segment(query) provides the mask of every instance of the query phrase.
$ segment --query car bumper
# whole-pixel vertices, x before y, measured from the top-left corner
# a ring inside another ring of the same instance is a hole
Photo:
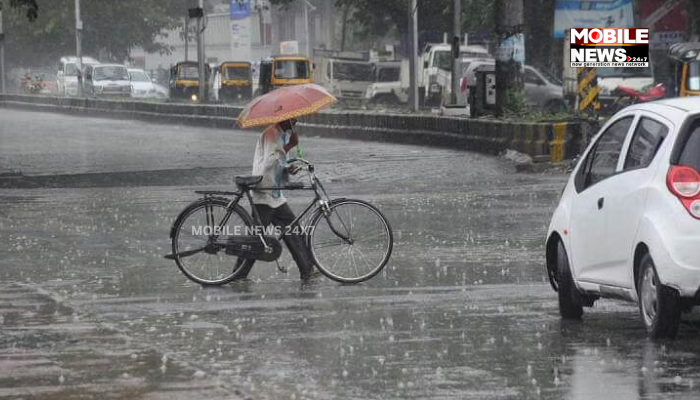
[[[682,297],[694,297],[700,288],[700,235],[689,237],[677,237],[673,238],[666,243],[666,249],[663,251],[657,251],[655,255],[652,249],[652,255],[662,282],[666,285],[678,289]]]

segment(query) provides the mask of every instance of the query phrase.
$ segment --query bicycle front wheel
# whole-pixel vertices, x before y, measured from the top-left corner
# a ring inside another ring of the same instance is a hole
[[[226,254],[225,244],[232,236],[245,235],[246,231],[245,226],[253,226],[252,217],[239,205],[233,206],[229,216],[227,199],[214,198],[197,201],[184,210],[175,222],[171,235],[172,239],[172,249],[176,263],[183,274],[193,281],[202,285],[221,285],[229,282],[236,278],[244,266],[255,261]]]
[[[319,270],[329,278],[342,283],[358,283],[370,279],[381,271],[389,260],[393,246],[393,235],[389,223],[380,211],[370,204],[361,200],[343,199],[330,202],[328,211],[318,210],[311,223],[311,230],[308,242],[311,254]]]

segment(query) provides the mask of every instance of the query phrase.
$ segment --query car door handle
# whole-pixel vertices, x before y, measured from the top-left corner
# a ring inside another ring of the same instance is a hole
[[[597,204],[599,210],[603,208],[604,204],[604,197],[603,199],[602,197],[598,199]]]

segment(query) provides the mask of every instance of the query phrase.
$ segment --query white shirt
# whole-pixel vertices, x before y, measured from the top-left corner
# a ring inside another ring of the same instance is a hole
[[[288,143],[290,135],[288,132],[284,132],[278,125],[272,125],[266,129],[258,140],[256,146],[253,163],[252,175],[262,175],[264,179],[257,185],[261,187],[280,187],[285,185],[288,178],[288,174],[286,170],[287,164],[287,154],[284,150],[284,146]],[[258,191],[253,190],[251,194],[254,204],[266,204],[272,208],[276,208],[286,203],[286,200],[280,190],[270,191],[272,190]]]

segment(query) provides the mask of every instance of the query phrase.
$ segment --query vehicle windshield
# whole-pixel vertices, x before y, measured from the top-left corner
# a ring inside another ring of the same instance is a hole
[[[92,79],[96,81],[99,80],[129,80],[129,76],[126,67],[118,66],[103,66],[99,67],[95,67],[94,70]]]
[[[639,78],[653,77],[651,67],[641,68],[610,67],[606,67],[602,68],[597,68],[597,76],[604,78]]]
[[[435,51],[433,66],[444,70],[451,71],[452,67],[453,59],[451,51],[447,50]],[[460,51],[460,58],[463,59],[486,58],[490,58],[490,55],[485,53],[470,51]],[[465,61],[460,61],[463,63]]]
[[[250,77],[250,69],[247,67],[234,67],[230,66],[228,67],[224,67],[222,73],[222,79],[229,80],[248,80]]]
[[[353,63],[333,62],[333,79],[352,81],[374,81],[374,74],[373,65],[366,63]]]
[[[75,63],[66,63],[64,67],[64,75],[67,76],[77,76],[77,67]]]
[[[193,65],[181,65],[178,70],[178,79],[195,79],[195,80],[199,78],[198,69],[198,67]]]
[[[400,67],[384,67],[378,69],[376,82],[395,82],[400,80]]]
[[[691,62],[689,64],[687,80],[687,86],[688,90],[695,91],[700,91],[700,62]]]
[[[150,79],[147,74],[143,71],[130,71],[129,74],[131,78],[131,81],[136,82],[150,82]]]
[[[563,81],[559,78],[546,69],[538,69],[538,71],[546,80],[555,85],[563,86]]]
[[[308,61],[304,60],[279,60],[275,61],[274,76],[279,79],[308,79],[310,76],[310,71]]]

